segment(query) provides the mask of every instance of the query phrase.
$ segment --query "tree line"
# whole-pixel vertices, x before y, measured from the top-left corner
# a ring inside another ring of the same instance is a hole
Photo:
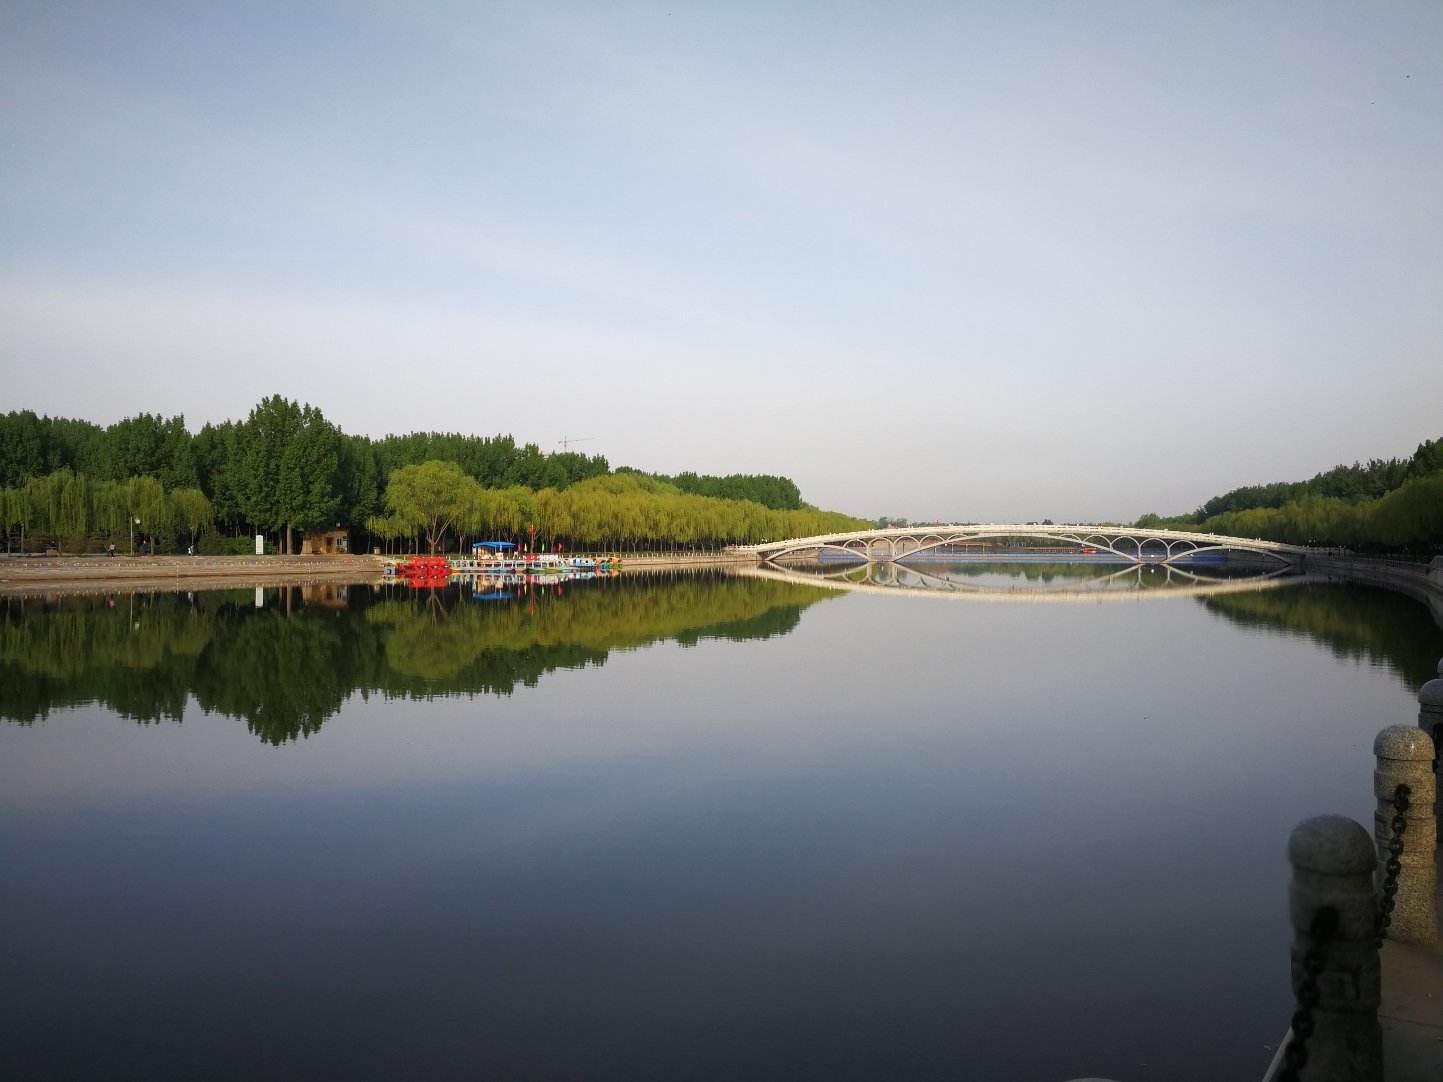
[[[0,489],[0,521],[6,524],[5,549],[25,551],[36,543],[66,553],[83,552],[96,545],[114,544],[119,551],[134,555],[139,545],[151,551],[174,550],[179,536],[187,536],[192,546],[214,521],[213,504],[198,487],[167,488],[153,476],[139,476],[120,481],[94,479],[64,467],[43,476],[33,478],[18,486]]]
[[[622,472],[578,482],[565,489],[484,488],[453,463],[434,461],[394,470],[387,485],[383,512],[367,521],[367,528],[376,536],[436,551],[465,551],[469,539],[511,540],[520,547],[548,550],[565,549],[637,550],[664,547],[712,547],[865,528],[864,521],[803,505],[793,510],[772,509],[754,501],[695,495],[659,479],[635,472]]]
[[[1135,524],[1140,527],[1187,529],[1306,545],[1344,547],[1362,552],[1407,552],[1419,555],[1443,554],[1443,442],[1443,438],[1423,442],[1409,459],[1372,460],[1368,463],[1334,467],[1308,481],[1243,487],[1207,501],[1192,514],[1166,518],[1153,513],[1142,516]]]
[[[776,510],[799,510],[804,506],[799,489],[793,481],[786,477],[774,475],[735,474],[726,476],[699,475],[693,472],[685,472],[675,475],[652,475],[659,481],[670,484],[683,493],[726,499],[751,501]],[[623,468],[617,472],[640,472]]]
[[[516,509],[522,520],[512,531],[552,535],[551,520],[536,517],[555,502],[555,495],[581,482],[620,475],[649,479],[650,475],[623,468],[614,475],[605,456],[567,452],[548,454],[532,443],[518,445],[511,435],[481,436],[453,433],[413,433],[375,438],[345,434],[316,407],[273,395],[258,403],[244,420],[208,424],[192,435],[181,417],[144,413],[104,427],[85,421],[14,411],[0,415],[0,509],[7,550],[35,542],[76,551],[114,541],[128,552],[134,519],[140,517],[148,543],[169,548],[187,531],[212,529],[216,535],[268,534],[281,552],[295,551],[297,531],[342,527],[360,531],[357,549],[370,547],[369,523],[384,523],[383,537],[399,541],[398,520],[385,501],[391,477],[398,470],[435,461],[450,463],[482,489],[507,492],[497,506]],[[686,473],[658,481],[671,493],[757,504],[768,510],[808,511],[791,479],[775,475],[709,476]],[[127,485],[154,483],[175,506],[168,513],[153,488],[146,487],[147,506],[137,511]],[[625,534],[657,543],[689,543],[692,537],[649,532]],[[191,492],[205,499],[210,511],[191,529],[198,504]],[[497,515],[498,528],[513,517],[509,511]]]
[[[1195,513],[1196,518],[1205,519],[1226,513],[1261,508],[1277,508],[1313,497],[1358,502],[1379,499],[1406,483],[1443,470],[1443,438],[1422,442],[1410,458],[1372,459],[1367,462],[1339,465],[1318,474],[1309,480],[1239,487],[1205,502]]]

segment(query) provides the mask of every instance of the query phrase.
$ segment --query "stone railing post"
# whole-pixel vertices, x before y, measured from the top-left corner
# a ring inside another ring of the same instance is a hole
[[[1443,740],[1443,659],[1438,664],[1439,678],[1425,683],[1418,693],[1419,710],[1418,721],[1419,727],[1432,738],[1434,746],[1434,760],[1438,760]],[[1443,817],[1443,784],[1438,784],[1435,767],[1435,819]]]
[[[1428,734],[1415,726],[1398,725],[1384,728],[1375,739],[1374,750],[1377,761],[1373,784],[1377,801],[1374,834],[1379,864],[1378,883],[1380,894],[1389,871],[1395,817],[1401,814],[1404,830],[1400,837],[1403,846],[1396,880],[1397,890],[1386,937],[1403,942],[1431,944],[1438,941],[1437,913],[1435,894],[1437,884],[1434,758],[1434,743]],[[1410,788],[1406,810],[1400,813],[1394,803],[1398,785],[1405,784]]]
[[[1342,816],[1321,816],[1301,822],[1290,834],[1287,854],[1292,867],[1290,918],[1294,934],[1291,954],[1292,988],[1299,1007],[1277,1078],[1321,1082],[1382,1082],[1382,1037],[1377,1015],[1380,999],[1380,968],[1375,936],[1374,874],[1376,862],[1373,840],[1362,826]],[[1293,1048],[1300,1044],[1306,1051],[1301,1063]]]

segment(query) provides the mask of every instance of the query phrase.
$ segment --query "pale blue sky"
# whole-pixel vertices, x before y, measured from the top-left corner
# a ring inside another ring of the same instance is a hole
[[[948,518],[1116,518],[1187,509],[1233,484],[1308,475],[1343,459],[1408,453],[1443,424],[1443,4],[713,4],[634,5],[9,3],[0,8],[0,405],[108,421],[145,409],[184,413],[191,425],[241,415],[269,392],[314,401],[347,431],[504,431],[551,449],[563,436],[596,438],[577,447],[642,469],[788,472],[814,502],[858,513]]]

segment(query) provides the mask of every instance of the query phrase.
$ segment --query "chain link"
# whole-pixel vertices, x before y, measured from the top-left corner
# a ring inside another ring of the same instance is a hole
[[[1401,871],[1401,857],[1404,851],[1403,836],[1407,827],[1406,813],[1410,805],[1411,787],[1401,782],[1396,788],[1393,799],[1394,812],[1390,824],[1392,832],[1388,847],[1389,858],[1385,865],[1385,874],[1376,925],[1376,943],[1380,948],[1386,937],[1396,903],[1396,895],[1398,891],[1398,877]]]
[[[1277,1082],[1298,1082],[1299,1074],[1308,1060],[1307,1043],[1314,1031],[1313,1009],[1320,1000],[1318,978],[1326,966],[1326,948],[1337,931],[1339,919],[1337,910],[1330,907],[1321,907],[1314,916],[1309,929],[1310,945],[1303,958],[1303,978],[1298,987],[1296,997],[1297,1007],[1291,1021],[1291,1036],[1285,1051],[1281,1070],[1277,1076]]]

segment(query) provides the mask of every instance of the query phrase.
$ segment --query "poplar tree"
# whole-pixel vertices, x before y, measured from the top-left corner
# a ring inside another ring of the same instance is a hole
[[[279,488],[282,456],[300,424],[300,408],[278,395],[265,398],[250,412],[239,433],[236,459],[239,467],[233,478],[238,504],[244,518],[262,530],[278,529],[282,524],[279,503]],[[283,540],[282,551],[288,551]]]
[[[0,486],[19,487],[26,481],[45,472],[47,468],[45,453],[44,426],[41,420],[32,410],[9,412],[0,417]]]
[[[301,409],[299,425],[292,434],[281,456],[276,507],[278,522],[285,530],[285,551],[294,551],[292,529],[310,530],[336,522],[341,507],[340,476],[340,434],[324,418],[319,409],[307,405]]]
[[[293,552],[292,530],[311,528],[336,520],[341,507],[339,484],[339,433],[314,406],[301,406],[278,395],[263,400],[250,414],[237,439],[240,468],[231,478],[242,514],[259,528],[281,530],[283,554]]]

